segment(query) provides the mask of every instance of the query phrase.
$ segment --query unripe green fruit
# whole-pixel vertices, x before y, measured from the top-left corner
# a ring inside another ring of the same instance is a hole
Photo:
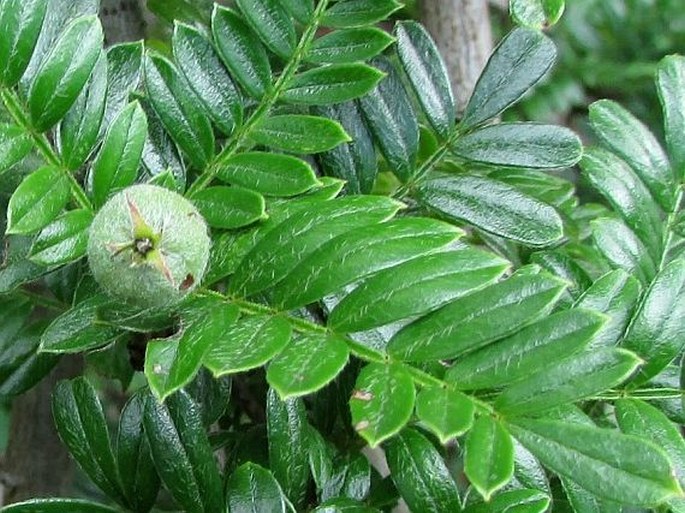
[[[123,190],[112,197],[95,216],[89,232],[88,253],[89,264],[94,277],[106,292],[115,298],[141,308],[147,308],[168,306],[179,301],[199,284],[205,272],[209,256],[210,240],[206,223],[195,207],[181,195],[160,187],[151,185],[134,185]]]

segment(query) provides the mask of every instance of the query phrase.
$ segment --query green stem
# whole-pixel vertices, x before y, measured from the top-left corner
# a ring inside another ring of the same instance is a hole
[[[242,126],[238,128],[224,148],[191,186],[187,192],[189,197],[207,187],[224,164],[234,155],[250,132],[267,116],[297,71],[315,36],[329,0],[320,0],[312,17],[312,20],[303,33],[291,57],[271,90],[267,92],[256,109]]]
[[[0,89],[0,95],[7,111],[16,123],[24,129],[32,138],[36,148],[46,162],[51,165],[57,167],[69,183],[70,191],[73,198],[80,208],[92,211],[93,207],[82,188],[71,172],[61,164],[59,157],[55,152],[45,134],[37,132],[34,130],[20,100],[14,92],[6,88]]]
[[[668,262],[668,256],[674,239],[673,226],[677,220],[677,215],[679,211],[680,204],[682,203],[684,194],[682,183],[678,188],[675,198],[672,211],[668,213],[668,216],[666,222],[666,230],[664,234],[663,247],[663,251],[660,263],[659,264],[659,271],[663,270],[663,269]]]

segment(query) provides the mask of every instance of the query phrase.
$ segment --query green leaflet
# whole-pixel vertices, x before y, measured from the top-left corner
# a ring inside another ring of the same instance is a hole
[[[283,154],[255,151],[236,154],[222,164],[218,171],[217,176],[220,180],[266,195],[275,196],[293,196],[303,193],[320,184],[311,166],[303,160],[295,157]]]
[[[317,116],[287,114],[272,116],[262,121],[250,131],[249,137],[257,143],[277,149],[300,154],[311,154],[330,150],[342,143],[350,141],[350,137],[339,123],[329,119]]]
[[[447,70],[438,49],[425,28],[415,21],[405,21],[395,25],[394,34],[397,39],[397,50],[402,66],[427,117],[434,129],[443,137],[448,137],[454,127],[456,114],[453,95]]]
[[[28,134],[21,128],[17,126],[8,124],[0,124],[0,176],[6,171],[19,162],[30,152],[33,146],[32,142]]]
[[[88,82],[62,121],[59,129],[60,151],[62,163],[70,170],[75,170],[82,166],[88,158],[96,145],[101,129],[107,99],[108,85],[108,64],[106,55],[103,51],[94,67]],[[115,83],[116,76],[110,79]]]
[[[415,171],[415,164],[418,152],[419,138],[419,131],[417,118],[412,108],[410,99],[403,85],[399,74],[386,57],[380,56],[370,62],[377,68],[387,74],[386,78],[372,91],[359,101],[366,123],[370,130],[390,168],[401,181],[405,182],[409,180]],[[353,2],[344,2],[348,4]]]
[[[402,497],[412,511],[418,511],[428,513],[440,513],[460,510],[460,500],[455,483],[439,452],[435,448],[423,435],[412,429],[405,429],[386,443],[384,448],[392,477]]]
[[[77,499],[49,498],[51,499],[35,499],[23,502],[11,504],[2,508],[3,513],[35,513],[39,511],[43,513],[119,513],[118,509],[88,501]]]
[[[515,28],[496,47],[478,81],[461,120],[461,127],[472,128],[496,116],[516,102],[534,85],[542,78],[552,65],[556,57],[556,49],[554,43],[540,31],[522,28]]]
[[[576,513],[621,513],[622,509],[621,504],[606,500],[596,496],[569,479],[561,476],[560,480],[565,494],[571,506]]]
[[[342,2],[338,2],[330,6],[326,11],[322,21],[322,25],[335,28],[339,28],[371,25],[385,19],[394,12],[400,9],[403,5],[393,0],[349,0]]]
[[[271,69],[267,54],[259,39],[238,14],[231,10],[216,4],[212,16],[212,34],[220,57],[232,75],[249,96],[260,100],[271,87]]]
[[[345,497],[338,497],[324,501],[311,513],[381,513],[378,509],[369,507],[358,501]]]
[[[54,220],[68,202],[70,193],[68,180],[56,166],[44,166],[28,175],[20,184],[11,196],[7,210],[7,234],[28,234],[36,232]]]
[[[469,160],[498,165],[547,169],[571,167],[580,160],[582,153],[581,140],[570,129],[558,126],[533,123],[515,122],[517,123],[500,123],[475,130],[457,139],[451,148],[455,154]]]
[[[423,388],[416,397],[416,415],[421,422],[440,438],[441,443],[446,444],[449,440],[463,434],[470,429],[474,421],[475,405],[469,397],[458,391],[440,387]]]
[[[375,27],[364,27],[333,31],[314,40],[306,56],[307,61],[318,64],[333,64],[348,63],[368,60],[379,54],[395,40],[386,32]],[[299,0],[291,0],[295,3]]]
[[[168,398],[165,405],[158,402],[150,395],[146,401],[143,421],[146,435],[149,441],[153,461],[162,481],[178,503],[189,513],[214,513],[223,510],[223,498],[221,477],[203,424],[200,409],[183,390]]]
[[[604,324],[606,318],[594,312],[576,308],[551,315],[528,326],[511,336],[458,359],[447,372],[446,379],[460,389],[482,389],[500,387],[527,377],[532,374],[546,369],[552,361],[559,360],[576,352],[587,346]]]
[[[498,421],[487,415],[483,415],[477,419],[467,436],[466,440],[464,462],[464,472],[478,492],[488,502],[492,494],[507,484],[514,475],[514,449],[511,437],[504,426]]]
[[[253,31],[257,33],[268,48],[280,57],[286,60],[291,56],[295,48],[297,36],[291,19],[279,0],[237,0],[237,4]]]
[[[203,363],[217,377],[249,370],[264,365],[281,351],[289,341],[291,336],[291,327],[285,318],[276,316],[258,315],[241,319],[229,326],[222,336],[213,343],[203,359]]]
[[[409,420],[414,409],[415,391],[413,380],[407,371],[400,364],[384,364],[372,363],[365,366],[359,375],[355,384],[355,389],[350,400],[350,408],[354,427],[361,437],[365,439],[371,447],[375,447],[401,430]]]
[[[659,272],[642,299],[639,309],[633,318],[627,333],[623,341],[622,346],[636,353],[646,361],[634,384],[643,383],[659,373],[682,351],[685,339],[685,259],[681,257],[672,261]]]
[[[228,479],[226,487],[226,504],[230,513],[252,513],[262,511],[276,513],[286,513],[286,500],[278,483],[269,470],[251,462],[247,462],[236,469]]]
[[[70,381],[62,381],[57,384],[53,396],[52,408],[56,426],[60,437],[80,466],[99,488],[103,490],[110,498],[125,506],[129,505],[125,498],[111,446],[110,439],[103,410],[94,388],[83,376]]]
[[[174,56],[181,71],[203,105],[206,113],[223,133],[230,135],[235,126],[242,124],[243,112],[241,98],[228,73],[222,64],[211,42],[198,30],[190,26],[180,23],[176,23],[172,40]]]
[[[347,363],[349,355],[349,351],[344,340],[334,335],[316,334],[307,334],[293,338],[285,348],[269,365],[266,378],[269,384],[279,395],[283,400],[309,394],[322,388],[331,381],[340,373]]]
[[[506,184],[483,177],[464,175],[442,175],[425,181],[418,189],[417,196],[420,202],[451,220],[466,221],[490,233],[528,245],[535,246],[547,245],[561,238],[563,233],[562,220],[554,208],[531,197]]]
[[[574,192],[574,185],[569,181],[544,171],[524,168],[498,168],[487,174],[489,177],[513,186],[522,192],[552,206],[562,209],[571,202],[575,201]]]
[[[285,8],[296,20],[305,25],[309,22],[314,11],[314,4],[313,0],[281,0],[281,2]]]
[[[133,184],[137,177],[144,145],[147,135],[147,121],[144,113],[138,102],[132,102],[117,115],[108,128],[101,148],[93,164],[92,171],[92,188],[94,201],[97,206],[103,205],[110,195],[118,190]]]
[[[183,77],[179,73],[173,64],[165,58],[148,52],[145,59],[144,72],[147,95],[151,105],[171,137],[187,156],[192,164],[199,169],[203,169],[214,155],[214,137],[211,125],[203,109],[194,100],[194,94]]]
[[[295,213],[283,222],[274,226],[247,254],[237,268],[229,286],[232,292],[247,295],[252,295],[273,285],[285,277],[308,255],[312,253],[325,242],[339,235],[355,229],[381,222],[393,216],[402,205],[390,198],[367,196],[355,196],[318,203],[307,209]]]
[[[581,266],[568,253],[563,250],[542,250],[532,254],[530,258],[531,264],[537,264],[544,270],[566,281],[569,285],[567,291],[569,296],[574,299],[592,284],[592,280]]]
[[[517,276],[462,297],[404,327],[391,339],[388,348],[389,353],[397,358],[408,361],[423,361],[452,358],[477,349],[506,336],[510,335],[541,317],[552,308],[566,288],[564,283],[547,275],[541,274],[529,276]]]
[[[384,73],[375,68],[362,63],[344,63],[340,64],[332,64],[316,68],[294,75],[281,97],[284,101],[297,104],[310,105],[325,105],[345,102],[361,97],[374,88],[384,77]]]
[[[16,236],[7,236],[5,240],[8,242],[3,256],[6,260],[0,266],[0,293],[4,294],[11,291],[20,285],[33,280],[47,273],[50,269],[38,264],[32,262],[27,258],[31,245],[32,241],[30,237]]]
[[[446,223],[427,218],[416,217],[396,219],[385,223],[363,227],[351,233],[342,234],[320,246],[290,272],[273,290],[273,302],[286,310],[312,303],[326,295],[337,291],[346,285],[369,275],[434,251],[454,241],[463,234],[461,230]]]
[[[43,229],[34,240],[29,256],[32,261],[46,266],[61,265],[78,259],[85,255],[87,248],[88,229],[94,216],[91,211],[83,209],[69,211],[65,213]]]
[[[63,117],[75,101],[88,80],[102,49],[103,39],[102,28],[98,18],[93,16],[84,16],[73,21],[55,43],[50,52],[43,60],[34,77],[28,93],[28,106],[33,126],[39,131],[46,131]]]
[[[29,63],[41,30],[48,4],[48,0],[6,0],[0,8],[0,33],[4,35],[0,39],[0,62],[4,63],[0,73],[0,81],[4,86],[11,87],[17,84]]]
[[[151,390],[159,400],[163,400],[191,381],[200,368],[204,357],[211,347],[237,319],[239,311],[235,306],[213,297],[204,297],[193,300],[185,311],[181,313],[182,325],[181,331],[168,339],[159,339],[148,342],[145,359],[145,371]]]
[[[206,369],[202,367],[194,378],[184,389],[198,405],[201,409],[202,419],[205,426],[209,428],[221,418],[226,412],[231,396],[233,384],[233,380],[228,376],[216,378]]]
[[[681,492],[677,482],[672,475],[671,467],[665,454],[653,444],[636,437],[621,434],[613,430],[556,420],[519,418],[508,423],[509,431],[547,467],[561,476],[568,478],[597,496],[626,504],[645,505],[656,505],[670,497]]]
[[[638,367],[642,361],[634,354],[623,349],[611,348],[603,348],[587,352],[583,352],[553,363],[506,388],[493,404],[497,411],[508,416],[520,416],[534,413],[566,403],[570,403],[610,389],[625,381]]]
[[[672,209],[675,190],[675,184],[674,175],[670,167],[668,159],[660,144],[647,126],[616,102],[609,100],[600,100],[589,106],[589,116],[594,131],[606,146],[627,163],[643,181],[660,205],[668,212]]]
[[[543,30],[556,24],[561,17],[565,9],[565,0],[511,0],[509,7],[511,16],[517,24],[539,30]]]
[[[500,493],[491,498],[490,502],[479,503],[468,506],[463,510],[466,513],[543,513],[548,510],[551,501],[549,496],[539,490],[525,489],[511,490]]]
[[[685,175],[685,148],[682,144],[681,136],[685,129],[685,95],[683,91],[685,87],[685,59],[681,56],[671,55],[663,58],[657,69],[656,84],[663,111],[665,136],[669,154],[676,177],[681,178]]]
[[[179,153],[179,149],[166,131],[160,118],[148,104],[143,103],[148,122],[148,136],[143,151],[142,162],[147,174],[158,180],[159,175],[170,173],[175,191],[185,189],[187,178],[186,166]]]
[[[109,47],[107,51],[107,77],[111,86],[107,88],[107,96],[105,112],[102,123],[103,128],[109,126],[112,120],[130,101],[129,96],[138,86],[141,76],[143,62],[144,46],[142,41],[127,43],[121,43]]]
[[[308,461],[309,441],[309,431],[304,404],[298,398],[282,401],[274,390],[270,389],[267,395],[266,406],[269,459],[270,469],[282,487],[285,494],[296,508],[300,508],[306,494],[310,476]]]
[[[259,194],[250,190],[237,187],[215,186],[199,191],[192,196],[191,200],[207,222],[212,228],[233,229],[248,225],[266,217],[264,198]]]

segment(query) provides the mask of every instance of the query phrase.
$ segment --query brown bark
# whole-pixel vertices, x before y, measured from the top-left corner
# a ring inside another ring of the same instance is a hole
[[[487,0],[422,0],[422,21],[435,40],[447,67],[451,80],[458,111],[462,113],[478,78],[492,50],[492,39]]]
[[[145,37],[146,22],[144,16],[144,3],[137,0],[101,0],[100,13],[100,17],[105,34],[105,41],[106,45],[110,45],[121,42],[141,40]]]

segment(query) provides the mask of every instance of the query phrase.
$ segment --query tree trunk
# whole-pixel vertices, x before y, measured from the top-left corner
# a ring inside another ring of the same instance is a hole
[[[466,105],[477,80],[492,50],[492,38],[488,13],[488,0],[422,0],[422,21],[435,40],[449,72],[457,106],[458,112],[462,112]]]

